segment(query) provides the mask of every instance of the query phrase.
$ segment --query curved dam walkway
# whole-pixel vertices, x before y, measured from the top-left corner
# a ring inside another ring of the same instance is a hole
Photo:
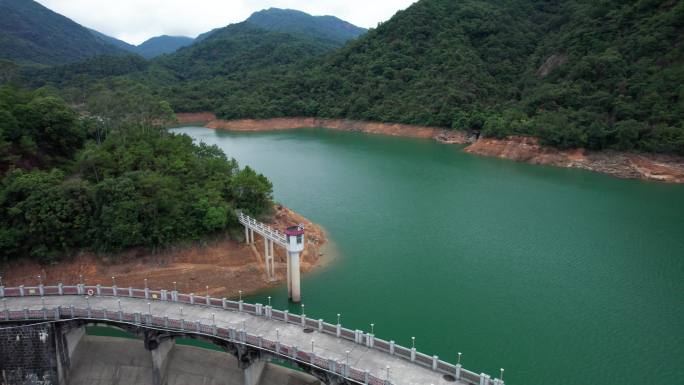
[[[284,362],[306,371],[327,384],[419,385],[456,384],[503,385],[503,381],[482,373],[477,374],[441,360],[436,356],[429,356],[378,338],[360,330],[352,330],[307,317],[273,309],[269,306],[179,293],[174,291],[93,286],[81,285],[71,286],[0,287],[3,307],[0,311],[0,332],[18,328],[25,329],[32,325],[57,325],[61,330],[52,333],[58,334],[55,352],[59,366],[67,366],[74,349],[69,340],[82,337],[85,324],[106,324],[119,327],[143,337],[146,349],[152,353],[154,384],[166,383],[167,355],[173,347],[175,338],[182,337],[202,339],[217,345],[237,358],[238,365],[244,372],[244,384],[249,385],[259,384],[265,362],[273,361]],[[43,343],[49,331],[40,331],[37,336]],[[64,368],[58,369],[60,378],[64,378]]]

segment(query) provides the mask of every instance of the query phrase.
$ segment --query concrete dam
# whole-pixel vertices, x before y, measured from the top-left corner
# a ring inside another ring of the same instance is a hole
[[[270,306],[180,293],[176,291],[78,285],[60,286],[0,287],[3,308],[0,312],[0,382],[4,384],[169,384],[331,384],[411,385],[418,384],[504,385],[503,379],[475,373],[439,359],[376,337],[371,333],[355,330],[275,309]],[[119,328],[140,338],[128,339],[86,335],[84,328],[89,325],[104,325]],[[222,352],[175,344],[176,338],[192,338],[208,342],[221,348]],[[299,370],[294,371],[273,364],[283,364]]]

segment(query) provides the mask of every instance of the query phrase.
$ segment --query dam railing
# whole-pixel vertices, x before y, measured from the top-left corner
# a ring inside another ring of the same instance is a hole
[[[340,324],[333,324],[301,315],[274,309],[270,306],[257,303],[253,304],[240,301],[181,293],[175,290],[156,290],[125,287],[77,284],[78,285],[65,285],[61,284],[54,286],[30,286],[8,287],[0,286],[0,298],[8,297],[77,295],[84,296],[104,296],[145,299],[149,301],[166,301],[218,308],[245,313],[317,330],[322,333],[329,334],[390,355],[399,357],[453,378],[474,385],[505,385],[501,379],[493,379],[485,373],[478,374],[462,368],[461,364],[452,364],[442,360],[436,355],[432,356],[418,352],[415,348],[408,348],[376,337],[371,333],[345,328]],[[55,320],[81,318],[129,323],[144,326],[202,334],[226,339],[243,344],[300,362],[363,384],[382,385],[391,385],[390,381],[346,365],[345,363],[319,357],[314,353],[300,350],[295,346],[288,346],[278,340],[274,341],[231,327],[225,328],[180,319],[176,319],[138,312],[128,313],[122,310],[114,311],[91,308],[89,304],[86,308],[77,308],[73,306],[66,308],[60,306],[49,309],[44,307],[40,310],[10,310],[6,308],[0,312],[0,321],[25,320]]]

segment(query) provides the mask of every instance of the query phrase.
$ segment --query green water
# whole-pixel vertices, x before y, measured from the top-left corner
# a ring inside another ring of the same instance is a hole
[[[229,133],[200,128],[176,129],[208,144],[217,144],[229,155],[267,175],[274,182],[274,198],[327,228],[339,255],[329,267],[304,276],[302,285],[306,314],[334,322],[340,312],[344,326],[368,330],[373,322],[377,336],[410,346],[410,336],[415,336],[418,350],[454,362],[461,351],[465,368],[498,376],[499,368],[506,368],[505,381],[511,385],[584,384],[681,384],[684,370],[684,186],[624,180],[578,170],[530,165],[464,154],[459,147],[418,140],[322,130],[304,130],[262,133]],[[249,298],[264,303],[271,294],[274,307],[299,310],[289,304],[283,287]]]

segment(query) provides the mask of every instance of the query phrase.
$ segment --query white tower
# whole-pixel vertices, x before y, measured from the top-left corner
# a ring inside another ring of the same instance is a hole
[[[294,302],[301,302],[300,272],[300,254],[304,248],[304,230],[302,226],[292,226],[285,229],[287,256],[287,273],[288,297]]]

